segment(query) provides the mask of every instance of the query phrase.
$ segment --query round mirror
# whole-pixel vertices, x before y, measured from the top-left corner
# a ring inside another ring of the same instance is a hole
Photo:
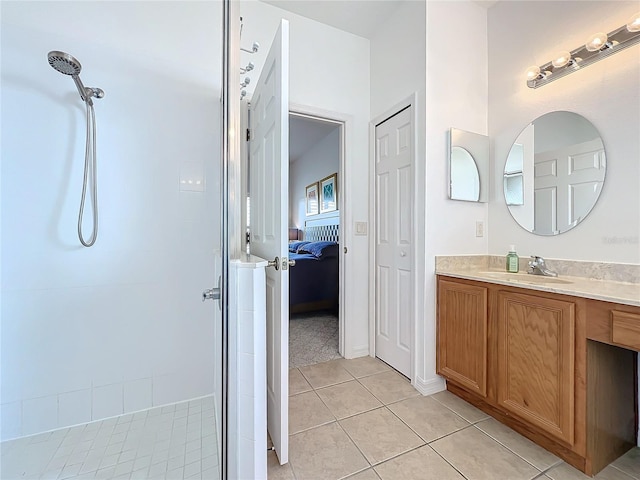
[[[540,235],[556,235],[567,231],[579,224],[593,208],[601,192],[606,172],[606,159],[604,145],[597,129],[586,118],[571,112],[560,111],[546,114],[536,119],[524,128],[511,147],[504,169],[504,195],[509,211],[519,225],[530,232]]]
[[[471,154],[464,148],[454,145],[451,149],[451,163],[450,167],[451,183],[451,192],[450,197],[457,200],[478,201],[480,194],[480,181],[478,169],[475,161]]]

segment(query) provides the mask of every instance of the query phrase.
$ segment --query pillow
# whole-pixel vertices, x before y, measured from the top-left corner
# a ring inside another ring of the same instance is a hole
[[[289,243],[288,250],[289,248],[289,252],[296,253],[298,253],[299,248],[311,242],[307,241],[294,241],[296,242]]]
[[[310,242],[303,246],[298,249],[298,253],[307,253],[311,254],[317,258],[329,258],[338,256],[338,245],[336,242],[324,241],[320,241],[318,242]]]

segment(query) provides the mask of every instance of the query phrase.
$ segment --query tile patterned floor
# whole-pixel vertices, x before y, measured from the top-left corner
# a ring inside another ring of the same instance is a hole
[[[28,479],[130,479],[135,480],[158,479],[217,479],[219,475],[218,449],[215,428],[213,396],[156,408],[132,414],[0,443],[1,464],[0,475],[1,480]]]
[[[268,454],[269,480],[328,480],[337,479],[360,480],[464,480],[583,480],[589,478],[553,455],[447,391],[426,397],[419,394],[406,379],[377,359],[366,357],[353,360],[340,359],[290,370],[290,463],[281,467],[273,451]],[[597,480],[640,480],[640,448],[635,448],[596,475]]]
[[[292,314],[290,319],[289,342],[289,367],[293,368],[305,366],[340,358],[338,351],[338,316],[329,312],[309,312],[311,313]]]

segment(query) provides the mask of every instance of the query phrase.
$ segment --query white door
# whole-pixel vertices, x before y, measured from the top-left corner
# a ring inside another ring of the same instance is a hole
[[[288,463],[288,322],[289,316],[288,257],[288,134],[289,62],[289,25],[286,20],[282,20],[267,57],[251,101],[250,151],[251,175],[250,181],[251,203],[251,253],[271,261],[278,257],[277,268],[266,268],[267,364],[267,424],[280,464]]]
[[[375,127],[376,147],[375,157],[376,259],[376,300],[375,305],[376,325],[375,352],[378,357],[406,376],[411,377],[411,335],[413,296],[413,252],[412,248],[413,182],[413,170],[412,166],[413,144],[412,107],[408,107]]]

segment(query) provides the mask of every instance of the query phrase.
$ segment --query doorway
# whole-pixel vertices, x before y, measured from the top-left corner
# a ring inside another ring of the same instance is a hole
[[[340,227],[342,215],[337,196],[342,195],[341,178],[343,123],[312,115],[289,112],[289,258],[297,261],[296,266],[290,270],[289,289],[290,312],[289,325],[289,368],[308,366],[342,357],[340,350],[340,292],[341,288],[340,265]]]

